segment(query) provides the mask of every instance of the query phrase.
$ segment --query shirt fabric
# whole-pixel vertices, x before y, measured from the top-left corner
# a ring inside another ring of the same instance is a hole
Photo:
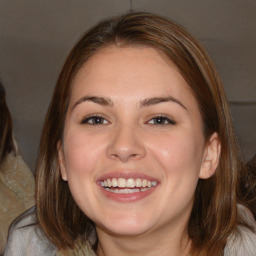
[[[23,212],[29,208],[34,204],[34,190],[35,184],[34,177],[28,166],[25,163],[20,155],[16,155],[14,152],[10,152],[3,160],[0,165],[0,255],[4,254],[3,253],[7,238],[8,230],[9,226],[13,220]]]

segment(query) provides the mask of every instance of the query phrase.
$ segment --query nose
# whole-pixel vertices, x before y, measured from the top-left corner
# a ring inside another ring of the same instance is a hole
[[[146,151],[141,134],[135,127],[128,127],[123,126],[121,127],[117,127],[113,133],[112,138],[109,144],[107,149],[107,153],[108,157],[125,162],[133,160],[138,160],[146,156]]]

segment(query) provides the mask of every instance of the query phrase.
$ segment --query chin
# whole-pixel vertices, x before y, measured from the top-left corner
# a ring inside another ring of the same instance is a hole
[[[110,220],[107,222],[99,224],[100,228],[105,230],[109,233],[120,236],[136,236],[141,235],[146,232],[150,230],[150,223],[144,220],[145,221],[137,221],[133,218],[125,219],[119,218],[121,219]],[[96,227],[98,226],[96,223]]]

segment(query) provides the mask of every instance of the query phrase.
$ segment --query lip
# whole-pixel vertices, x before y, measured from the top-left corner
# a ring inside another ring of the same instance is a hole
[[[136,178],[146,179],[150,181],[157,181],[159,184],[160,182],[157,178],[140,173],[127,171],[116,171],[114,172],[107,173],[101,176],[97,179],[97,183],[100,183],[100,181],[113,178],[123,178],[127,179],[129,178],[138,179]]]
[[[111,172],[103,175],[98,178],[96,182],[99,188],[101,193],[102,193],[109,199],[119,202],[133,202],[141,200],[153,193],[156,190],[160,183],[159,180],[151,176],[146,175],[141,173],[126,171],[118,171],[114,172]],[[101,186],[100,182],[107,179],[111,179],[112,178],[124,178],[126,179],[131,178],[135,179],[137,178],[146,179],[150,181],[157,181],[157,185],[145,191],[143,191],[132,193],[125,194],[119,193],[115,193],[108,191]]]
[[[98,185],[101,192],[108,198],[115,201],[120,202],[132,202],[136,201],[141,200],[146,197],[153,193],[156,189],[157,189],[158,185],[147,190],[142,192],[131,193],[127,194],[119,194],[111,192],[106,190],[100,185]]]

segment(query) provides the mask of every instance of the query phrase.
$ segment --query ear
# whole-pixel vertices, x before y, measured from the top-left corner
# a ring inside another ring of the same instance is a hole
[[[65,181],[67,181],[67,176],[66,169],[65,160],[63,148],[61,141],[60,140],[57,144],[58,158],[58,162],[62,178]]]
[[[216,132],[212,134],[205,146],[204,153],[201,166],[200,172],[199,174],[199,178],[203,179],[207,179],[211,177],[215,172],[219,163],[220,154],[221,150],[221,145],[218,134]]]

